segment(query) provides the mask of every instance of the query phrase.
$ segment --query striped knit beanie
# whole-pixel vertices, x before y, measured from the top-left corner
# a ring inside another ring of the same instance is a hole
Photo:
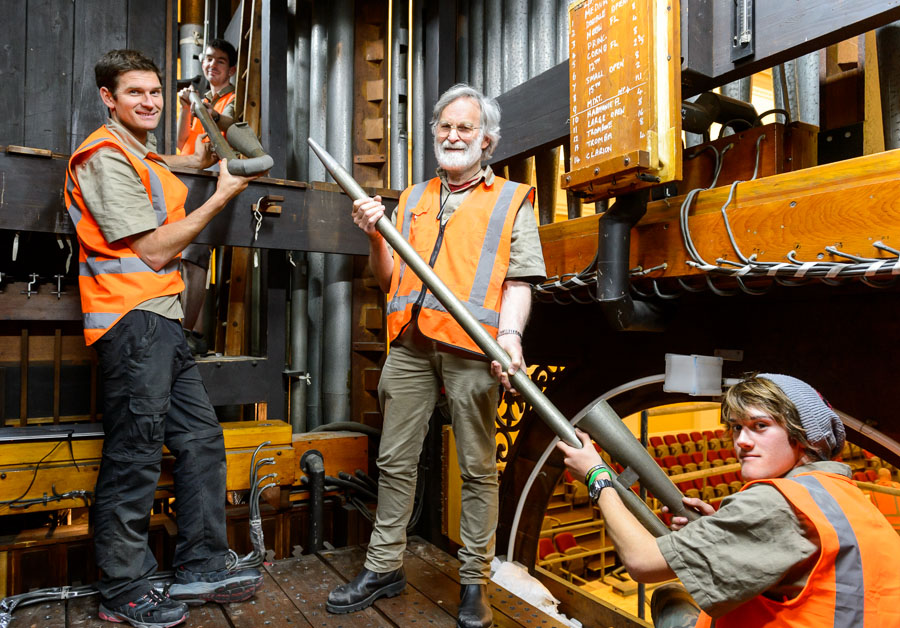
[[[778,374],[760,373],[757,377],[769,380],[778,386],[796,407],[810,447],[823,459],[828,460],[835,458],[843,448],[845,440],[845,429],[840,419],[828,403],[812,386],[792,376]]]

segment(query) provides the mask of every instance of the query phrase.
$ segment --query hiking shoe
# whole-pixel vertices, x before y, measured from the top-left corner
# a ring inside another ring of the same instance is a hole
[[[176,571],[174,582],[169,587],[168,592],[170,597],[175,600],[183,601],[190,605],[201,604],[210,601],[218,603],[229,603],[243,601],[251,597],[261,587],[263,578],[261,572],[254,568],[225,568],[217,571],[203,572],[190,571],[180,566]]]
[[[185,603],[175,601],[154,588],[146,594],[135,601],[115,607],[108,607],[101,601],[99,608],[99,615],[100,619],[117,623],[126,623],[137,628],[167,628],[184,622],[188,614],[188,609]]]

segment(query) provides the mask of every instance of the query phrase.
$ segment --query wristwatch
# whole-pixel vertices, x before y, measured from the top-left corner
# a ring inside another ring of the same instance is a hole
[[[592,501],[599,499],[601,492],[604,488],[612,487],[612,480],[605,478],[598,478],[593,481],[589,487],[589,496]]]

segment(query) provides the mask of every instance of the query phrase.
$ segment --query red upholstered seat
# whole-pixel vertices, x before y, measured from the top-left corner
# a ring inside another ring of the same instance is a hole
[[[853,473],[853,479],[856,481],[867,482],[869,481],[865,473],[861,471],[857,471]]]
[[[574,483],[575,481],[574,477],[572,475],[568,469],[564,470],[564,476],[565,482],[570,483]]]
[[[700,432],[696,431],[692,431],[690,434],[690,437],[693,442],[702,442],[703,438],[703,436]]]
[[[678,459],[674,456],[670,455],[663,458],[663,459],[665,467],[671,467],[678,464]]]
[[[690,434],[686,433],[679,433],[676,435],[678,442],[683,444],[686,443],[691,442]]]
[[[577,542],[571,532],[564,532],[554,536],[554,542],[558,551],[561,553],[565,553],[569,549],[577,545]]]
[[[865,470],[865,476],[867,477],[867,481],[872,482],[876,482],[878,478],[877,477],[877,470],[869,468]]]
[[[681,454],[677,456],[678,464],[685,466],[693,462],[693,460],[691,456],[687,454]]]
[[[548,537],[544,537],[539,539],[539,559],[543,560],[547,556],[555,552],[552,540]]]

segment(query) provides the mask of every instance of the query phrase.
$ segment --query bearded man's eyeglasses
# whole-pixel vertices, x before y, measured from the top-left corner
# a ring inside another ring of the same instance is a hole
[[[452,124],[448,122],[440,122],[437,126],[437,136],[442,139],[448,137],[452,131],[456,131],[458,137],[464,140],[472,138],[480,127],[474,126],[468,123],[464,123],[457,125]]]

